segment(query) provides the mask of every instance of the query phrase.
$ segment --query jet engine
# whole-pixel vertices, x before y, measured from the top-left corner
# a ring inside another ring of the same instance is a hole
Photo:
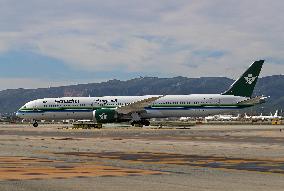
[[[98,109],[93,111],[93,121],[97,123],[110,123],[117,122],[119,121],[118,114],[115,110],[109,109]]]

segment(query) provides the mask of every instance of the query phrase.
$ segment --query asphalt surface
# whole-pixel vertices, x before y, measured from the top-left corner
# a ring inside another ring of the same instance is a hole
[[[284,190],[284,126],[272,126],[268,125],[258,126],[241,125],[195,126],[188,129],[165,129],[121,127],[114,125],[107,126],[102,129],[82,130],[65,129],[69,125],[42,125],[37,128],[27,125],[9,125],[1,124],[0,129],[0,190],[66,190],[70,191],[89,190],[203,190]]]

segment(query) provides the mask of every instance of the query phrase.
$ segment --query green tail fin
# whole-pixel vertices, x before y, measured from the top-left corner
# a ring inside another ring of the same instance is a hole
[[[223,95],[232,95],[246,97],[251,97],[252,94],[260,72],[261,71],[264,60],[258,60],[260,61],[255,61],[242,75],[242,76],[233,83],[227,91],[222,94]]]

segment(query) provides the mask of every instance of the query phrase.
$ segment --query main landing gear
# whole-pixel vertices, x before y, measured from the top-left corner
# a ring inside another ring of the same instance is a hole
[[[147,120],[143,119],[144,120],[136,121],[131,122],[132,127],[133,126],[137,125],[138,126],[143,127],[143,124],[145,126],[149,126],[150,124],[151,123]]]
[[[33,123],[33,127],[38,127],[38,125],[37,121],[34,121]]]

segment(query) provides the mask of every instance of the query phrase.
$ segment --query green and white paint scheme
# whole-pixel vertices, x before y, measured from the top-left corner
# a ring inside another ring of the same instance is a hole
[[[34,126],[37,126],[37,120],[61,120],[66,119],[85,120],[92,120],[98,123],[108,123],[128,121],[133,125],[137,123],[145,125],[149,125],[149,118],[181,117],[204,116],[222,113],[232,110],[250,107],[264,102],[265,97],[261,96],[251,98],[252,93],[259,76],[264,60],[260,60],[254,62],[245,72],[241,77],[234,82],[227,91],[221,94],[201,94],[179,95],[155,95],[133,96],[115,96],[93,97],[73,97],[51,98],[38,99],[27,103],[18,110],[17,116],[21,118],[34,120]]]

